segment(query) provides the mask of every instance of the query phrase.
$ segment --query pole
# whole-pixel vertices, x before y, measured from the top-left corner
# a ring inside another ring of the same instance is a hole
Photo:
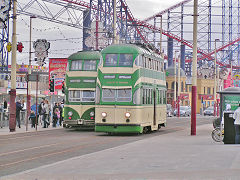
[[[217,72],[216,65],[216,58],[217,60],[216,53],[217,55],[216,50],[216,38],[215,41],[215,50],[214,54],[215,52],[214,65],[214,116],[216,116],[216,86],[217,88],[216,83],[216,79],[217,74],[216,70]]]
[[[27,83],[27,113],[26,128],[26,132],[28,129],[28,117],[30,116],[31,106],[31,80],[30,82],[28,78]],[[32,54],[31,49],[31,45],[32,29],[32,18],[36,18],[32,16],[30,18],[30,31],[29,35],[30,33],[29,38],[29,60],[28,75],[29,78],[29,75],[31,75],[31,52]]]
[[[177,51],[175,51],[175,55],[174,68],[174,109],[176,109],[176,57]]]
[[[230,60],[231,64],[231,70],[230,68],[231,77],[231,81],[230,86],[233,87],[233,81],[232,76],[233,78],[232,73],[232,60]]]
[[[116,29],[116,17],[117,19],[116,12],[116,0],[113,0],[113,9],[114,13],[113,16],[114,14],[113,21],[113,34],[114,38],[113,36],[114,40],[113,38],[113,44],[117,44],[117,39],[116,34],[117,36]]]
[[[10,99],[10,113],[9,128],[10,132],[14,132],[16,127],[16,105],[15,101],[16,97],[16,52],[17,48],[16,45],[17,41],[16,32],[16,17],[17,19],[16,10],[17,6],[16,5],[16,0],[13,0],[13,24],[12,41],[12,53],[11,70],[11,82]]]
[[[38,71],[37,69],[36,82],[36,122],[35,127],[37,132],[38,117],[38,114],[40,114],[40,112],[38,112],[38,79],[39,79],[38,75]]]
[[[192,72],[192,98],[191,115],[191,135],[196,135],[196,114],[197,96],[197,28],[198,10],[198,0],[194,0],[194,6],[193,23],[193,55]]]
[[[160,25],[161,25],[160,30],[160,53],[162,56],[162,14],[161,17],[160,15],[161,19],[160,22],[161,20]]]
[[[97,13],[96,22],[96,50],[98,50],[98,42],[99,44],[98,37],[98,25],[99,27],[98,19],[98,15]]]
[[[219,79],[220,81],[219,76],[219,66],[217,66],[217,92],[219,92],[219,90],[220,88],[219,89],[220,84]],[[217,96],[217,116],[219,116],[219,103],[220,99],[219,98],[219,93]]]
[[[181,88],[180,83],[181,85],[180,80],[180,63],[178,60],[178,99],[177,97],[178,107],[177,105],[178,109],[178,117],[180,117],[180,86]]]

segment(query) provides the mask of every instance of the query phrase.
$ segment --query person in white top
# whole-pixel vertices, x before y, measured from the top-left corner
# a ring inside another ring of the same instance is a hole
[[[234,123],[235,131],[235,144],[240,144],[240,103],[239,106],[235,111],[233,117],[233,119],[235,119]]]

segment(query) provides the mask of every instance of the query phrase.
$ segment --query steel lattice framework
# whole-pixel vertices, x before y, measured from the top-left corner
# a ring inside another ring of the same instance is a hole
[[[117,0],[117,30],[120,42],[138,42],[150,44],[152,48],[159,49],[160,35],[162,31],[163,37],[163,47],[164,53],[169,60],[172,61],[174,50],[180,50],[189,67],[190,67],[192,54],[193,22],[193,0],[186,0],[179,3],[154,15],[143,20],[136,19],[133,15],[125,0]],[[216,44],[217,60],[219,65],[225,67],[230,67],[231,62],[234,69],[239,69],[240,65],[239,55],[240,11],[240,0],[199,0],[198,10],[199,14],[198,23],[198,54],[199,66],[203,62],[211,63],[214,58],[215,46],[215,39],[221,40]],[[108,38],[108,42],[103,44],[105,45],[110,44],[112,40],[113,28],[113,0],[19,0],[17,9],[19,14],[30,16],[34,16],[41,19],[81,29],[92,29],[89,24],[83,26],[85,18],[89,18],[90,22],[95,24],[95,28],[94,33],[97,35],[102,33],[104,37]],[[102,48],[104,45],[95,45],[93,48]],[[101,23],[101,30],[97,28],[100,21]]]

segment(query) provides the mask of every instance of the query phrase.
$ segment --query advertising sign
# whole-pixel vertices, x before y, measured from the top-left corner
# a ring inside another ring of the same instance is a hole
[[[66,70],[67,66],[67,58],[49,58],[49,84],[50,82],[50,77],[54,76],[55,78],[55,89],[58,90],[62,89],[62,84],[65,79]]]
[[[224,96],[223,103],[223,107],[222,105],[223,110],[230,110],[234,111],[235,110],[239,107],[240,101],[240,96],[235,96],[237,95],[233,96],[229,95],[230,96]]]

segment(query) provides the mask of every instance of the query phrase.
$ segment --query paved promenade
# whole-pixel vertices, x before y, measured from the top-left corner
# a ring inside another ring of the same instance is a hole
[[[207,179],[218,180],[229,179],[234,180],[240,179],[240,145],[225,145],[222,143],[216,143],[211,138],[212,124],[205,125],[197,126],[197,136],[190,136],[190,129],[187,129],[149,138],[109,149],[73,158],[55,163],[8,176],[0,178],[0,180],[69,180],[132,180],[185,179],[194,180]]]

